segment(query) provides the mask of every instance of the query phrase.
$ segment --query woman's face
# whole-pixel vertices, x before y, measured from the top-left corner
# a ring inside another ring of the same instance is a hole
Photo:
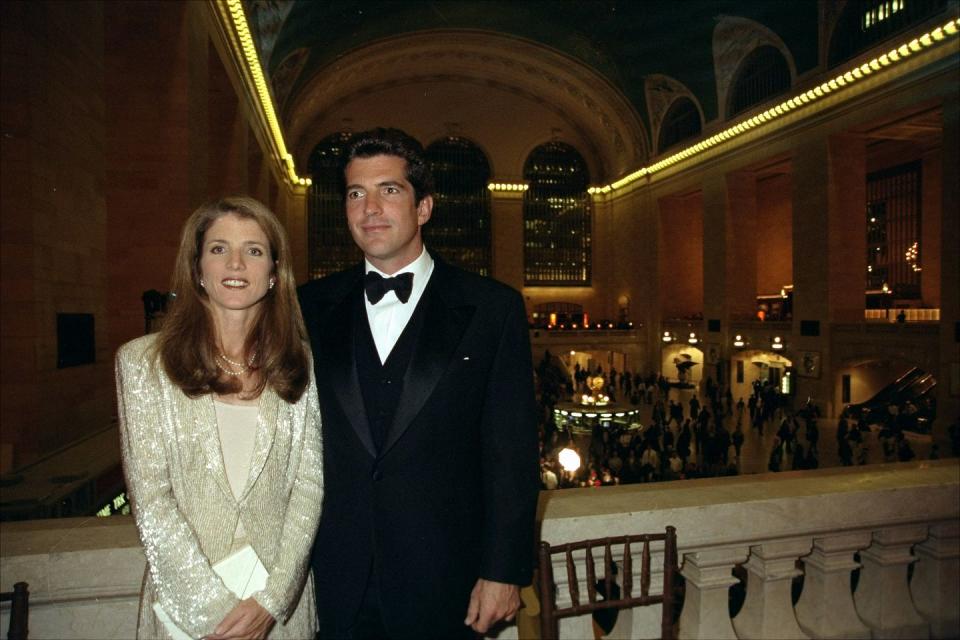
[[[230,313],[250,311],[265,297],[273,280],[274,265],[267,236],[255,220],[228,213],[215,220],[206,231],[201,248],[200,269],[202,285],[208,296],[209,302],[215,313]]]

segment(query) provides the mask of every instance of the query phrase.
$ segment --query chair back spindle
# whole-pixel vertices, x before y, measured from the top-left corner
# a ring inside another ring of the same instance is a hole
[[[678,571],[675,528],[669,525],[664,533],[610,537],[553,545],[541,541],[539,548],[539,561],[541,608],[541,635],[544,640],[557,640],[559,619],[606,609],[619,609],[658,604],[662,605],[661,638],[672,640],[674,629],[673,619],[675,575]],[[663,588],[659,593],[651,594],[651,542],[663,544]],[[562,607],[557,604],[559,596],[554,578],[554,556],[562,556],[566,565],[567,587],[571,604]],[[642,544],[640,574],[640,595],[633,594],[634,559],[630,544]],[[615,597],[616,580],[613,547],[623,545],[621,588],[621,596]],[[584,555],[587,601],[582,603],[580,597],[580,586],[577,575],[576,559],[581,551]],[[603,593],[599,593],[594,553],[603,547]]]
[[[25,582],[18,582],[14,584],[14,590],[11,592],[0,593],[0,602],[5,601],[11,601],[10,616],[7,635],[8,640],[27,640],[28,634],[29,595],[28,584]]]

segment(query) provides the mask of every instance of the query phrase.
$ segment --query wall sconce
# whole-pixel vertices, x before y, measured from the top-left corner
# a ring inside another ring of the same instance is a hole
[[[671,342],[675,339],[670,331],[664,331],[662,337],[662,342],[669,343]]]
[[[689,333],[688,343],[692,345],[698,344],[699,340],[694,332]]]
[[[887,282],[884,282],[882,286],[882,291],[885,295],[890,293],[890,288]]]
[[[737,334],[733,342],[733,346],[738,348],[742,348],[746,345],[741,334]]]
[[[771,346],[773,350],[779,351],[783,349],[784,345],[780,336],[774,336],[771,343]]]

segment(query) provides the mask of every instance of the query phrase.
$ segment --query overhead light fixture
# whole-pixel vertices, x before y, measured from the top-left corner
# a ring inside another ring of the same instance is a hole
[[[255,98],[254,102],[259,108],[259,114],[273,143],[275,158],[281,165],[282,173],[292,185],[305,187],[312,185],[312,179],[298,175],[295,167],[293,155],[287,151],[282,131],[270,91],[270,87],[260,63],[254,40],[247,21],[241,0],[217,0],[216,5],[235,58],[246,72],[241,76],[248,94]]]
[[[700,341],[699,340],[694,332],[689,333],[688,343],[691,344],[696,344]]]
[[[508,183],[492,182],[487,185],[488,190],[495,192],[523,192],[529,190],[529,185],[525,183]]]
[[[662,337],[662,341],[666,343],[672,342],[674,338],[673,337],[671,332],[669,331],[664,331]]]
[[[777,350],[778,351],[783,349],[784,345],[780,336],[774,336],[772,340],[771,346],[773,350]]]
[[[741,334],[737,334],[734,339],[733,344],[735,347],[741,348],[745,346],[745,343],[743,339]]]

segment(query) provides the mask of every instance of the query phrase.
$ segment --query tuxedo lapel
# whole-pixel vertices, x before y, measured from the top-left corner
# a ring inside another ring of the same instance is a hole
[[[354,332],[358,322],[366,322],[359,286],[359,277],[356,287],[350,287],[340,301],[332,308],[331,313],[320,320],[326,324],[313,334],[320,337],[321,344],[314,348],[320,367],[316,375],[322,375],[333,390],[341,406],[342,412],[371,456],[376,457],[376,450],[371,435],[362,395],[356,361]]]
[[[460,303],[457,294],[457,282],[450,278],[448,268],[438,260],[433,274],[420,302],[424,307],[423,324],[418,334],[409,366],[404,376],[402,396],[381,454],[385,454],[399,439],[408,428],[434,390],[442,375],[448,367],[455,350],[459,344],[475,310],[473,306]]]

